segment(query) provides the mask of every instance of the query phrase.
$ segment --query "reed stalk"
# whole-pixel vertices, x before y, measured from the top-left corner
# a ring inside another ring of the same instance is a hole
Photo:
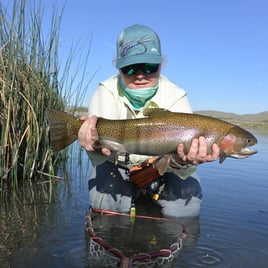
[[[77,100],[81,100],[88,82],[81,81],[76,87],[74,77],[67,83],[71,70],[73,52],[71,52],[62,69],[59,63],[59,49],[60,25],[64,7],[58,12],[56,8],[51,17],[50,33],[44,37],[42,29],[42,6],[26,6],[27,0],[15,0],[11,17],[6,9],[0,5],[0,131],[0,177],[1,181],[0,192],[10,189],[17,191],[19,180],[32,179],[38,174],[49,174],[54,175],[54,170],[58,157],[53,157],[49,148],[48,128],[45,117],[45,111],[48,106],[63,110],[70,106],[75,108],[78,104]],[[73,95],[79,95],[79,98],[75,98],[75,104],[69,104]],[[81,66],[85,68],[88,57],[88,54],[84,62]],[[34,2],[29,0],[28,4]]]

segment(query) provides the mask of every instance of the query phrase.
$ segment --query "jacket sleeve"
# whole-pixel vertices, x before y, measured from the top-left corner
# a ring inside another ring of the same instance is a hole
[[[187,96],[186,92],[185,95],[184,95],[180,98],[174,101],[170,107],[169,110],[173,112],[179,112],[188,113],[192,113],[192,109],[187,97]]]
[[[118,98],[114,95],[113,91],[108,90],[103,84],[99,84],[98,88],[97,88],[92,97],[89,105],[88,114],[90,116],[94,115],[110,119],[117,119],[119,118],[117,101],[116,98]]]
[[[117,88],[117,80],[116,76],[112,76],[112,77],[100,83],[96,89],[90,101],[88,111],[88,116],[96,115],[97,117],[101,117],[109,119],[118,119],[120,115],[119,114],[119,110]],[[91,161],[93,166],[96,166],[108,160],[114,161],[114,156],[108,157],[104,155],[99,152],[91,151],[87,153]]]

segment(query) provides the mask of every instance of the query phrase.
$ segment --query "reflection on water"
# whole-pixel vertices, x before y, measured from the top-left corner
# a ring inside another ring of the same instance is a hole
[[[268,185],[268,132],[255,132],[259,142],[257,146],[258,154],[244,160],[228,159],[221,165],[217,162],[200,165],[199,174],[202,179],[203,199],[200,218],[179,219],[186,225],[187,237],[184,242],[183,247],[174,264],[175,267],[267,267],[268,257],[268,197],[267,193]],[[64,178],[51,184],[37,184],[33,183],[32,188],[24,187],[24,194],[13,200],[6,199],[1,208],[0,259],[1,267],[94,267],[89,261],[86,235],[84,229],[84,216],[88,206],[87,178],[90,168],[89,162],[84,152],[83,165],[69,164],[69,174],[61,173]],[[150,240],[151,236],[145,237],[146,230],[154,231],[159,229],[158,238],[163,243],[169,242],[175,237],[170,225],[160,224],[152,229],[152,224],[137,223],[131,235],[137,240],[137,244],[144,239]],[[107,239],[117,239],[116,243],[124,240],[125,245],[133,246],[132,240],[118,238],[125,233],[119,227],[120,223],[114,223],[113,236],[107,235]],[[138,214],[152,213],[157,216],[158,210],[152,211],[152,207],[148,204],[139,207]],[[147,245],[145,243],[141,243],[142,248]],[[50,186],[53,191],[48,191]],[[48,197],[47,192],[51,193]]]
[[[38,230],[42,221],[47,218],[47,209],[48,199],[46,200],[43,194],[44,199],[40,200],[38,193],[47,192],[48,189],[43,189],[47,186],[39,184],[34,188],[28,187],[24,189],[24,193],[15,197],[6,196],[1,205],[1,232],[0,236],[1,246],[0,251],[1,267],[8,267],[9,262],[11,261],[13,257],[15,252],[21,247],[23,247],[30,243],[37,238]],[[35,193],[34,200],[33,199],[32,193]]]
[[[71,169],[68,177],[63,171],[59,174],[65,179],[47,183],[34,183],[32,188],[28,184],[22,188],[23,194],[15,198],[6,198],[6,202],[1,207],[0,259],[1,267],[78,267],[85,266],[85,246],[84,215],[88,205],[87,180],[87,175],[89,167],[88,163],[81,168],[77,167],[73,168],[73,164],[68,165],[74,169]]]

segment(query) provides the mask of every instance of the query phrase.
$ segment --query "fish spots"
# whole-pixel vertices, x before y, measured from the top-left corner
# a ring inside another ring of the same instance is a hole
[[[245,149],[256,144],[257,140],[252,134],[240,127],[222,120],[206,116],[196,114],[176,113],[155,109],[149,112],[149,117],[132,119],[112,120],[99,117],[96,126],[99,138],[98,142],[94,144],[94,149],[107,148],[112,152],[119,153],[125,153],[146,155],[150,156],[154,155],[159,156],[167,155],[175,152],[179,143],[182,143],[186,152],[190,147],[192,139],[204,136],[207,142],[209,154],[211,151],[211,147],[214,142],[219,145],[223,159],[228,156],[237,158],[245,155],[249,156],[257,151]],[[50,130],[50,139],[51,147],[55,151],[59,151],[77,139],[77,133],[83,122],[74,117],[62,112],[52,109],[48,109],[46,113]],[[112,180],[115,174],[107,174]]]

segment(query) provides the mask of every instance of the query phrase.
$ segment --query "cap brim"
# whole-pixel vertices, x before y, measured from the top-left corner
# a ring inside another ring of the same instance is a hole
[[[117,60],[116,64],[116,68],[119,69],[129,65],[141,63],[151,63],[160,64],[162,61],[162,57],[159,55],[147,55],[144,54],[140,55],[133,55],[125,57],[123,57]]]

